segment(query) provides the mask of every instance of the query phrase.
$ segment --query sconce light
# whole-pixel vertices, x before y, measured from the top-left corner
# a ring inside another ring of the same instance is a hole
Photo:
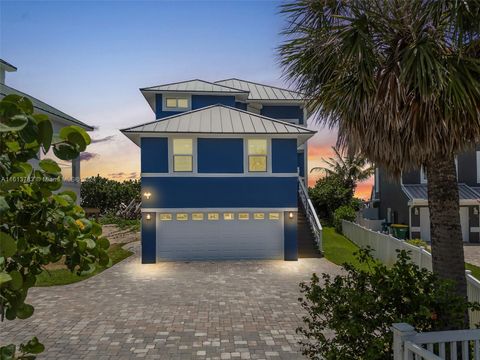
[[[293,219],[294,215],[293,212],[289,212],[289,216],[288,214],[289,219]]]
[[[144,196],[147,200],[151,197],[151,193],[149,192],[144,192],[143,196],[144,194]]]
[[[151,214],[146,214],[146,220],[151,220]]]
[[[474,207],[473,212],[476,216],[477,215],[479,214],[479,211],[477,207]]]
[[[419,212],[418,207],[415,207],[414,209],[414,213],[415,215],[419,215]]]

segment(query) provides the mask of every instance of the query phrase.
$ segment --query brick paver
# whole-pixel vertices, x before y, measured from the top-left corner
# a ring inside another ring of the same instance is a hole
[[[46,352],[38,359],[129,359],[134,358],[163,359],[301,359],[295,331],[304,314],[298,303],[298,283],[309,278],[312,272],[338,273],[340,268],[324,259],[302,259],[297,262],[268,261],[184,262],[165,263],[146,265],[139,264],[139,255],[135,255],[94,277],[82,282],[66,286],[32,289],[29,294],[29,302],[35,306],[35,313],[30,319],[0,322],[0,343],[22,342],[35,335],[46,345]]]

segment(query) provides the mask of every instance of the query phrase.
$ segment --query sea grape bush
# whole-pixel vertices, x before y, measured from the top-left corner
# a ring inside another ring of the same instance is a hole
[[[418,332],[450,328],[463,325],[462,316],[468,309],[479,310],[479,303],[470,303],[454,293],[452,282],[438,278],[435,274],[412,263],[406,251],[398,252],[397,262],[390,268],[374,260],[370,253],[372,249],[361,249],[356,255],[360,263],[367,265],[359,269],[350,264],[343,264],[343,274],[335,276],[323,273],[320,279],[315,273],[309,282],[300,283],[302,296],[299,300],[302,307],[307,313],[303,320],[305,324],[297,329],[297,333],[304,335],[301,343],[304,355],[311,359],[374,360],[392,360],[392,333],[390,328],[393,323],[405,322],[411,324]]]
[[[78,273],[88,273],[94,271],[97,263],[102,266],[107,265],[110,261],[106,251],[110,242],[102,236],[102,229],[100,225],[86,218],[83,209],[76,204],[76,194],[70,191],[61,191],[62,179],[60,167],[53,159],[39,159],[40,152],[46,153],[52,148],[56,157],[63,160],[71,160],[79,156],[90,142],[90,137],[82,128],[75,126],[62,127],[58,135],[54,135],[52,125],[47,116],[43,114],[34,114],[32,104],[27,98],[14,95],[8,95],[0,101],[0,296],[0,320],[26,319],[34,313],[34,307],[26,302],[28,291],[36,283],[36,276],[42,272],[45,265],[62,260],[69,269]],[[17,347],[12,344],[0,347],[0,359],[32,359],[35,354],[43,351],[43,345],[34,338],[28,342]]]

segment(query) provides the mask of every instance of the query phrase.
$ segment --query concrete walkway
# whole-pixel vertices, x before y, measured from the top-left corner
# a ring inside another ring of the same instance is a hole
[[[340,273],[340,268],[325,259],[302,259],[297,262],[272,261],[182,262],[141,265],[137,254],[133,256],[96,276],[82,282],[66,286],[32,289],[29,294],[29,302],[35,306],[35,313],[30,319],[0,322],[0,340],[2,344],[25,341],[35,335],[46,345],[46,351],[39,359],[126,359],[137,358],[158,359],[302,359],[295,330],[302,322],[301,318],[304,314],[297,301],[299,296],[298,282],[309,279],[312,272]]]

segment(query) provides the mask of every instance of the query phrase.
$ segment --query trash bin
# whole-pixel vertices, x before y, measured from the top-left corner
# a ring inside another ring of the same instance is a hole
[[[403,240],[407,239],[408,230],[408,226],[407,225],[399,224],[392,224],[390,227],[392,231],[392,235],[397,238]]]

